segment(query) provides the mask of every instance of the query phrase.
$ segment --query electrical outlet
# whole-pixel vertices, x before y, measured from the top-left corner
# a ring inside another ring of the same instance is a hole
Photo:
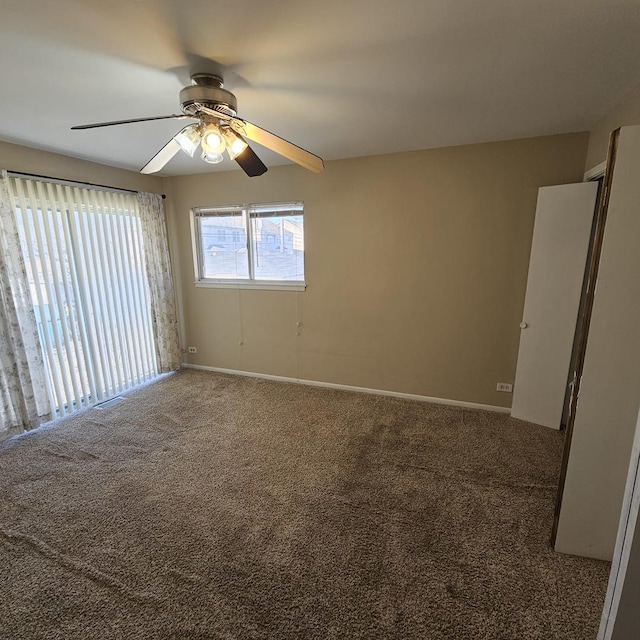
[[[197,353],[197,348],[195,347],[190,346],[189,348],[188,346],[188,352],[191,353]]]
[[[497,383],[497,391],[502,392],[512,392],[512,384],[508,383]]]

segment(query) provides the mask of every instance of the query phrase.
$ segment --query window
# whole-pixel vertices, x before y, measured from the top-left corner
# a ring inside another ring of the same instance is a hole
[[[196,286],[294,289],[304,289],[304,237],[303,204],[299,202],[203,208],[192,209],[192,227]]]

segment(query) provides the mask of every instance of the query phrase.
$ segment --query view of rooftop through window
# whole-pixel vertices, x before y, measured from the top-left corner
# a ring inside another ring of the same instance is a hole
[[[199,258],[198,281],[227,281],[286,282],[297,283],[304,282],[304,222],[301,202],[269,205],[253,205],[248,207],[203,209],[195,212],[194,241]]]

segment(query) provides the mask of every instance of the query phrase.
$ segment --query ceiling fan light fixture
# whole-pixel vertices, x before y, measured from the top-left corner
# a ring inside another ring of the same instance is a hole
[[[196,150],[200,144],[202,137],[198,125],[192,124],[182,129],[174,138],[184,152],[193,157]]]
[[[202,156],[201,156],[204,161],[211,164],[217,164],[223,162],[223,155],[215,151],[208,151],[203,149]]]
[[[226,148],[230,159],[233,160],[245,150],[249,146],[244,140],[228,127],[226,127],[221,129],[221,131],[226,143]]]
[[[193,158],[200,143],[203,161],[214,164],[223,161],[222,155],[226,148],[230,158],[236,162],[249,177],[262,175],[268,169],[244,139],[252,141],[317,174],[325,168],[322,158],[250,122],[237,117],[237,101],[233,93],[223,88],[222,77],[209,73],[193,73],[191,86],[185,87],[180,91],[180,106],[183,113],[113,121],[74,126],[72,129],[89,129],[149,121],[172,119],[183,119],[198,120],[197,124],[188,125],[170,139],[141,170],[144,175],[160,171],[181,149]]]
[[[223,153],[225,149],[225,141],[218,127],[214,124],[209,124],[205,126],[202,136],[202,140],[201,144],[203,151],[209,154],[217,154],[219,155]]]

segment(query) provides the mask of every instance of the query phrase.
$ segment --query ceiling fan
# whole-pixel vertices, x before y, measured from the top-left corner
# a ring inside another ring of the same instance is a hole
[[[77,130],[164,119],[191,119],[197,121],[184,127],[141,169],[140,173],[147,174],[158,172],[181,150],[193,157],[199,146],[202,151],[201,157],[204,161],[213,164],[222,163],[224,150],[251,177],[262,175],[268,169],[247,143],[247,138],[314,172],[321,172],[324,167],[323,160],[310,152],[256,125],[237,117],[237,101],[234,94],[224,88],[221,76],[207,73],[196,73],[191,76],[192,85],[184,88],[180,91],[181,114],[177,114],[74,126],[72,130]]]

